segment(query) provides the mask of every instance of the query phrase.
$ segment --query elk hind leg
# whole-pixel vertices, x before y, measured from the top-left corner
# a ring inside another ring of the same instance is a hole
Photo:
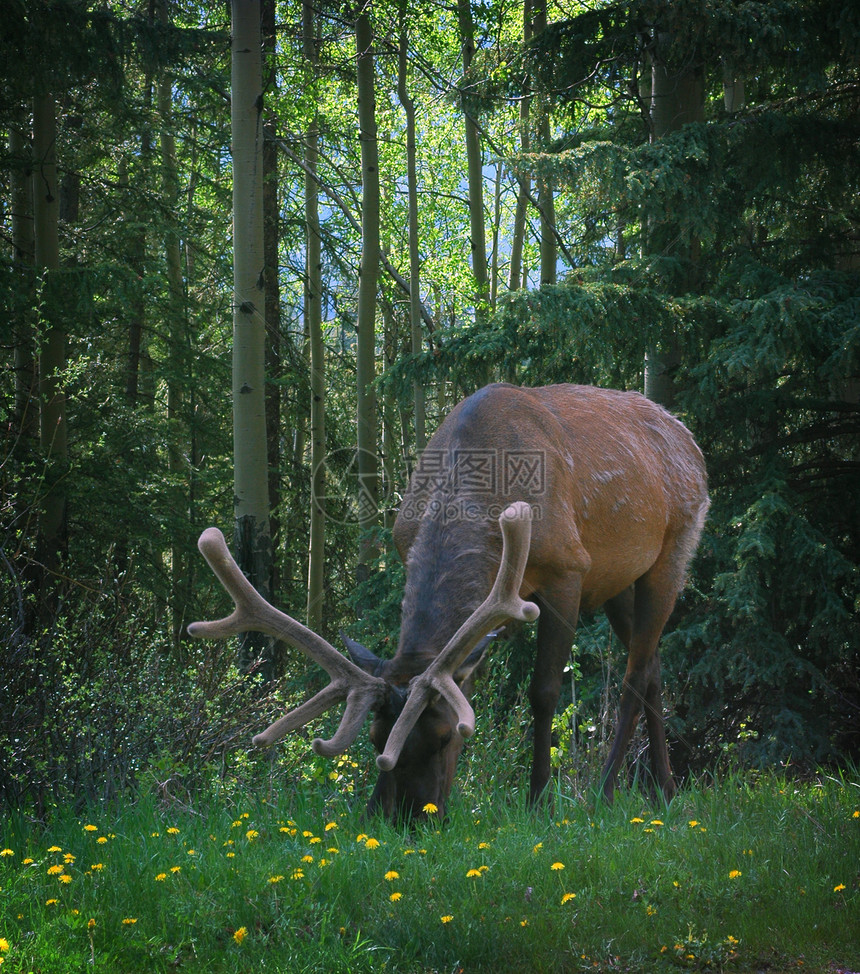
[[[604,767],[602,776],[603,792],[607,801],[612,802],[618,774],[640,715],[645,709],[652,763],[659,786],[669,798],[674,791],[662,714],[659,655],[657,649],[660,637],[674,605],[680,586],[679,575],[671,555],[659,558],[653,567],[634,584],[631,613],[629,589],[606,607],[611,624],[622,640],[629,634],[628,657],[613,745]]]

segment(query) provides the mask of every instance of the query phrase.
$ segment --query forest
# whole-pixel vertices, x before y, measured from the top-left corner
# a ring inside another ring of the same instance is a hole
[[[338,763],[316,758],[300,734],[268,756],[250,750],[251,736],[318,686],[320,675],[286,647],[252,639],[229,645],[188,639],[189,622],[225,615],[227,599],[195,546],[203,528],[220,526],[248,577],[274,604],[336,643],[340,629],[385,657],[396,646],[404,573],[390,536],[399,501],[427,439],[458,400],[493,380],[534,387],[563,381],[639,391],[670,409],[695,435],[707,462],[711,505],[702,543],[662,644],[671,758],[678,779],[718,767],[804,772],[850,766],[860,755],[860,9],[842,0],[368,0],[363,5],[261,0],[212,5],[188,0],[10,0],[0,20],[0,213],[3,325],[0,329],[0,800],[35,814],[146,792],[186,800],[203,788],[270,779],[366,789],[372,752],[365,742]],[[624,658],[602,615],[582,619],[556,729],[558,776],[593,775],[605,754]],[[476,711],[508,750],[499,764],[524,765],[529,731],[524,695],[533,637],[528,629],[500,644],[476,693]]]

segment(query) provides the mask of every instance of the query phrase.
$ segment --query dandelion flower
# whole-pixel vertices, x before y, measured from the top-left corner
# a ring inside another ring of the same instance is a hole
[[[688,822],[688,826],[691,828],[695,828],[699,824],[698,820],[693,819]]]
[[[390,870],[384,874],[384,879],[387,881],[391,881],[401,878],[398,872],[394,870]]]
[[[568,892],[563,895],[561,899],[561,903],[564,904],[568,903],[576,897],[576,893]]]
[[[137,917],[129,917],[122,920],[123,925],[129,926],[133,925],[137,923]]]
[[[438,808],[433,802],[428,802],[423,806],[422,811],[429,815],[433,815],[438,813]]]
[[[480,850],[485,850],[490,848],[490,843],[485,841],[479,843],[478,848]]]
[[[51,898],[47,900],[46,901],[46,906],[50,906],[57,905],[59,901],[55,898]]]
[[[565,868],[564,864],[561,862],[554,862],[550,867],[552,871],[559,871]]]
[[[540,842],[533,846],[533,853],[537,853],[543,846],[543,842]]]
[[[305,863],[311,863],[315,860],[313,856],[308,854],[309,855],[302,856],[301,861]]]
[[[10,948],[9,942],[4,938],[0,938],[0,953],[7,952]]]
[[[186,851],[189,856],[193,856],[196,855],[196,850],[192,849]]]
[[[844,884],[840,883],[834,887],[834,892],[840,892],[846,888]]]
[[[100,836],[96,839],[97,844],[105,844],[109,841],[108,840],[105,836]]]
[[[402,892],[393,892],[389,898],[391,902],[395,902],[399,901],[402,897]]]
[[[66,884],[70,884],[73,882],[73,878],[68,874],[64,874],[59,876],[59,882]]]
[[[440,918],[442,923],[446,924],[450,923],[453,919],[453,915],[445,915]]]
[[[661,826],[665,823],[663,821],[658,819],[653,819],[655,820],[651,820],[650,824],[654,826]]]
[[[528,919],[523,918],[520,922],[520,927],[524,927],[528,926]]]
[[[635,817],[630,820],[631,824],[640,824],[644,823],[644,819],[640,817]]]
[[[475,868],[472,868],[467,871],[466,878],[479,878],[482,874],[480,870]]]
[[[158,882],[162,882],[166,880],[167,874],[163,872],[158,874],[155,877],[155,881]]]
[[[337,822],[330,822],[325,825],[325,831],[327,832],[338,828]]]
[[[6,849],[0,850],[0,857],[11,857],[15,855],[14,851],[8,848],[4,848]]]
[[[733,869],[728,874],[730,879],[734,879],[740,877],[743,872],[737,869]]]
[[[300,868],[295,868],[291,875],[291,879],[295,880],[299,880],[305,877],[304,871]]]
[[[380,844],[378,840],[374,838],[370,838],[365,842],[365,847],[369,849],[373,849],[378,848]]]
[[[53,845],[47,849],[48,853],[55,853],[62,852],[62,848],[58,846],[54,845]]]
[[[87,824],[83,826],[84,831],[91,832],[98,831],[98,827],[91,824]]]
[[[168,827],[167,832],[167,834],[174,835],[179,834],[180,832],[179,828],[175,827]]]
[[[64,873],[64,867],[61,865],[53,865],[48,868],[47,873],[49,875],[58,875]]]
[[[274,875],[269,878],[268,882],[273,885],[278,883],[282,881],[285,877],[282,875]]]
[[[246,832],[246,837],[249,842],[259,837],[259,831],[251,829]]]
[[[358,843],[366,841],[368,838],[367,834],[363,833],[361,833],[356,836],[356,842]]]
[[[180,866],[177,865],[175,866],[170,867],[170,872],[174,874],[178,874],[181,870]]]
[[[88,930],[93,930],[96,926],[96,922],[94,918],[90,918],[88,921],[87,926]]]
[[[234,931],[233,938],[237,944],[241,945],[247,934],[247,928],[243,926]]]

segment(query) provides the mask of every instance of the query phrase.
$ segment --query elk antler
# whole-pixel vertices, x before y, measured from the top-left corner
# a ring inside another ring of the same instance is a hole
[[[387,691],[385,681],[364,672],[324,639],[289,616],[276,609],[257,592],[243,574],[229,552],[223,534],[215,527],[203,531],[198,542],[199,549],[235,605],[234,613],[220,620],[190,623],[187,630],[192,637],[221,639],[247,631],[259,631],[280,639],[298,649],[328,672],[331,678],[330,684],[302,705],[286,714],[252,739],[255,746],[270,746],[290,732],[302,726],[343,700],[347,701],[338,730],[329,740],[315,739],[311,744],[316,753],[328,757],[343,753],[355,739],[369,711],[382,702]]]
[[[473,708],[454,680],[454,673],[482,637],[495,627],[510,619],[533,621],[540,613],[536,604],[521,600],[519,593],[529,553],[531,533],[531,510],[526,502],[515,502],[504,511],[499,520],[503,538],[502,558],[494,585],[486,599],[461,626],[441,652],[425,671],[411,681],[407,702],[389,734],[384,752],[376,758],[380,770],[389,771],[394,768],[407,737],[432,697],[437,693],[445,698],[457,714],[459,733],[465,738],[471,737],[475,730],[475,717]]]

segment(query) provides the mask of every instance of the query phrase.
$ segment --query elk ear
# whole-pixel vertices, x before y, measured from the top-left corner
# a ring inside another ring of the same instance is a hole
[[[482,638],[464,661],[457,669],[454,675],[455,682],[460,685],[466,680],[474,674],[483,661],[487,650],[491,642],[504,631],[504,627],[500,627],[499,629],[492,631]]]
[[[371,651],[358,642],[340,632],[340,636],[345,645],[351,659],[360,669],[371,675],[377,676],[384,662]]]

